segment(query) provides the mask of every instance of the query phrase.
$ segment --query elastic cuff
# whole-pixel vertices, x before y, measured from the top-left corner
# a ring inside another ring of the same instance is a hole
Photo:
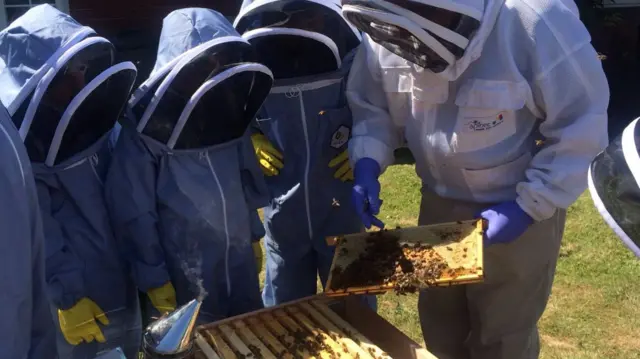
[[[551,205],[546,201],[533,198],[527,191],[523,191],[516,199],[517,204],[530,216],[536,221],[542,221],[551,218],[555,213],[557,209],[555,206]]]
[[[251,135],[258,134],[264,134],[260,128],[258,123],[257,120],[258,119],[254,119],[249,126],[248,131]]]
[[[250,214],[250,222],[251,238],[252,242],[259,242],[266,234],[266,232],[263,223],[260,218],[256,211]]]
[[[362,158],[370,158],[376,161],[380,165],[381,173],[384,173],[387,167],[393,164],[394,160],[394,154],[392,149],[384,143],[372,137],[367,137],[360,136],[352,138],[349,142],[349,155],[352,168],[355,168],[355,164]]]
[[[74,306],[81,298],[85,297],[83,279],[81,273],[67,273],[61,279],[59,275],[59,278],[47,284],[48,293],[51,301],[56,308],[66,310]]]
[[[245,200],[248,207],[250,211],[256,211],[265,207],[269,205],[272,196],[268,192],[268,188],[262,179],[257,179],[258,183],[254,186],[246,184],[243,184],[243,188],[245,195]]]
[[[164,263],[157,266],[152,266],[142,263],[135,263],[133,277],[140,291],[147,292],[151,289],[158,288],[170,281],[170,278],[168,272]]]

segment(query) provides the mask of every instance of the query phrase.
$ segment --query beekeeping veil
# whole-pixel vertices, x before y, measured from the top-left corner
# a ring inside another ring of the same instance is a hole
[[[260,61],[271,69],[276,79],[290,78],[316,75],[337,70],[345,56],[360,43],[360,33],[342,17],[339,1],[305,0],[257,0],[255,1],[245,1],[234,23],[236,30],[256,48],[256,52],[260,55]]]
[[[128,116],[136,124],[138,132],[173,149],[179,150],[203,148],[224,143],[242,136],[268,94],[272,84],[273,78],[270,70],[256,61],[254,50],[246,40],[242,39],[225,18],[217,13],[203,9],[183,9],[170,14],[164,21],[156,65],[149,78],[135,91],[128,104]]]
[[[136,76],[136,67],[130,62],[114,64],[115,48],[108,40],[96,36],[92,30],[79,24],[69,16],[48,5],[40,5],[29,10],[0,33],[0,80],[2,84],[0,96],[4,105],[8,108],[24,142],[31,161],[51,167],[89,155],[102,141],[114,126],[125,104]]]
[[[640,257],[640,128],[638,124],[640,119],[636,119],[601,153],[594,159],[589,169],[588,181],[590,194],[599,212],[606,222],[620,238],[632,251],[636,256]]]
[[[504,0],[343,0],[342,12],[347,19],[359,29],[369,35],[373,41],[406,60],[432,72],[441,74],[450,80],[456,79],[479,54],[486,38],[492,29]]]

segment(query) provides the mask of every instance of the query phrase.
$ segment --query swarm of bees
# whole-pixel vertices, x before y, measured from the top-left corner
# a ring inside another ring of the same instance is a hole
[[[447,268],[447,264],[439,254],[435,252],[431,246],[418,244],[411,246],[407,243],[402,246],[404,256],[396,264],[394,274],[386,280],[385,284],[390,283],[394,283],[394,291],[399,294],[413,293],[417,291],[419,287],[432,286],[442,275]]]
[[[429,245],[418,243],[401,243],[399,238],[385,230],[371,233],[367,240],[367,248],[360,256],[345,268],[335,266],[332,273],[332,289],[344,289],[350,287],[361,287],[379,285],[393,285],[394,291],[399,294],[414,293],[421,287],[433,285],[442,275],[448,266],[442,257]],[[346,248],[342,248],[338,254],[340,257],[348,255]]]

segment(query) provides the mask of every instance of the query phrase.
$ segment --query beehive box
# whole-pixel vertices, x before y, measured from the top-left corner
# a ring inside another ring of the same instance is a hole
[[[316,296],[295,302],[251,313],[198,327],[196,335],[197,348],[196,359],[230,359],[241,358],[288,359],[308,358],[329,359],[335,358],[380,359],[400,358],[405,359],[436,359],[433,355],[406,336],[354,297],[337,298],[333,299],[322,296]]]
[[[392,290],[401,293],[412,292],[432,286],[446,286],[479,282],[483,280],[483,242],[484,220],[473,220],[460,222],[405,228],[378,232],[353,234],[333,239],[336,249],[325,293],[329,296],[339,296],[351,294],[377,294]]]

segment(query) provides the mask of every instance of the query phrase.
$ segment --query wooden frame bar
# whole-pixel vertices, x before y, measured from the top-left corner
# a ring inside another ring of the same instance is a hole
[[[329,298],[319,295],[301,300],[197,327],[196,344],[199,349],[195,357],[205,359],[262,358],[269,359],[278,358],[291,359],[304,358],[327,359],[339,358],[352,359],[388,359],[395,358],[436,359],[432,355],[366,306],[358,299],[349,297],[345,298]]]

